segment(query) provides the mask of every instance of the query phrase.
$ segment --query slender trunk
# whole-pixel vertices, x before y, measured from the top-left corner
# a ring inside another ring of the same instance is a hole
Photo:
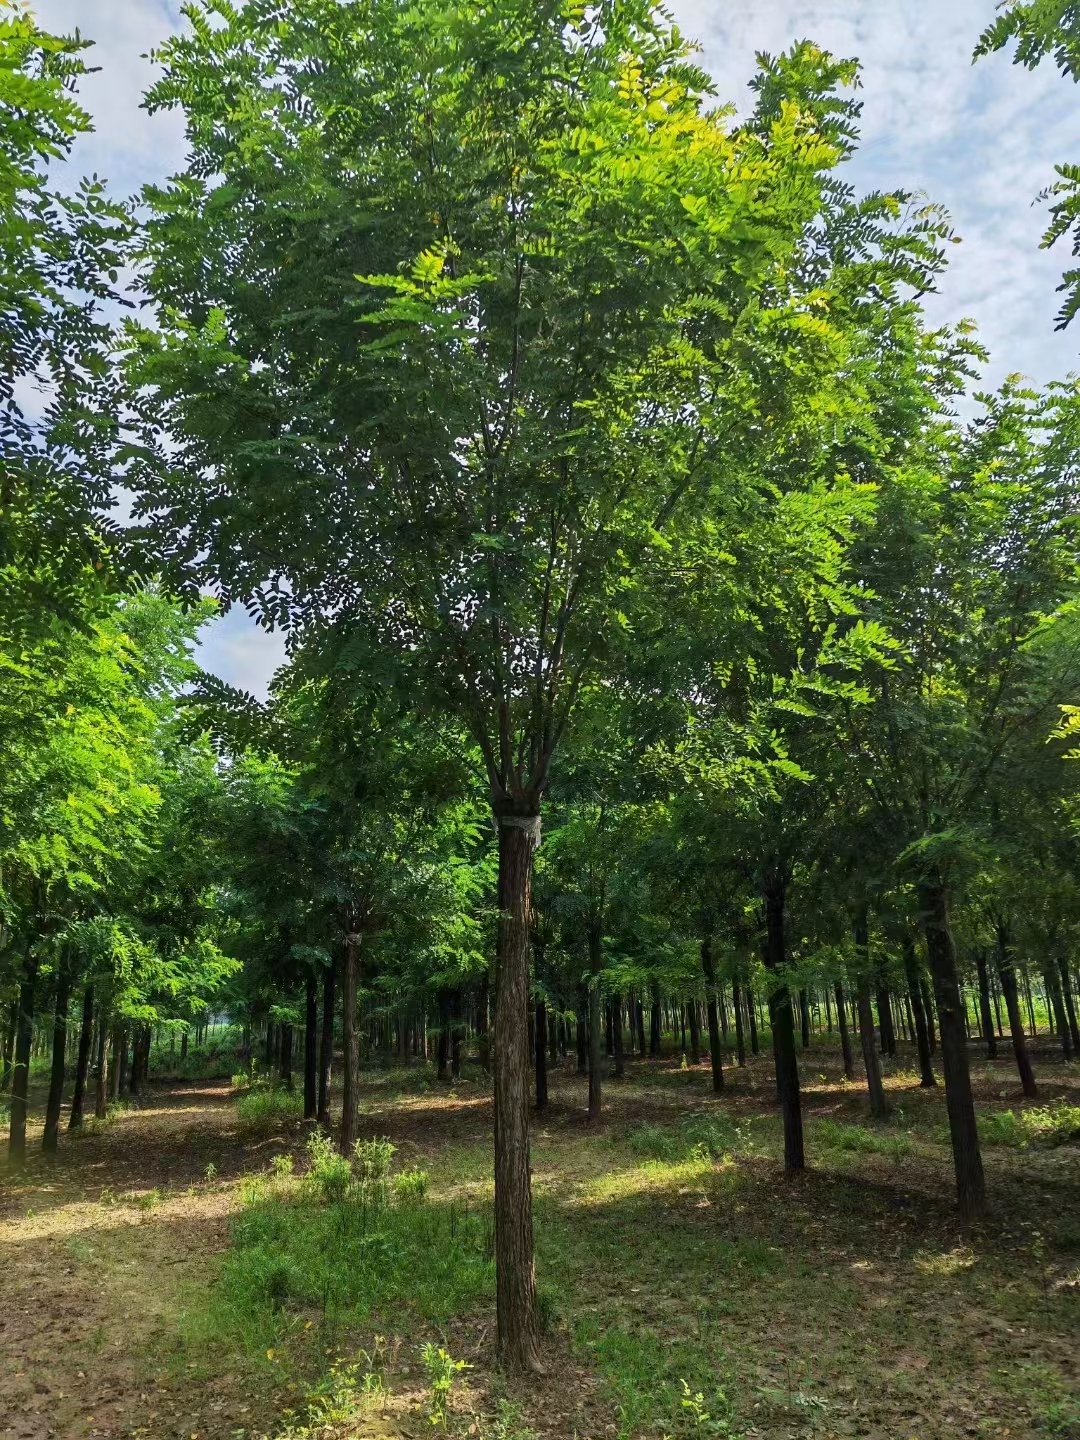
[[[534,849],[539,840],[539,817],[499,815],[499,905],[497,990],[494,1062],[495,1229],[498,1354],[512,1372],[539,1369],[539,1328],[537,1311],[529,1143],[528,1042],[529,941],[531,924],[531,882]]]
[[[577,1069],[578,1076],[583,1076],[587,1073],[588,1065],[588,1045],[587,1024],[588,996],[587,987],[579,981],[577,995],[576,1022]]]
[[[612,1004],[614,1044],[615,1079],[623,1078],[625,1071],[624,1038],[623,1029],[623,1001],[621,996],[615,996]]]
[[[644,1058],[647,1052],[646,1047],[644,1013],[644,1007],[639,994],[634,1001],[634,1009],[636,1029],[638,1055]]]
[[[332,962],[323,971],[321,1032],[319,1062],[317,1114],[318,1123],[326,1129],[330,1129],[330,1094],[333,1048],[335,993],[335,967]]]
[[[345,940],[342,983],[343,1089],[343,1104],[339,1144],[341,1154],[351,1156],[357,1138],[359,1094],[359,1033],[357,1021],[357,994],[358,986],[360,934],[348,933]]]
[[[451,1019],[450,1006],[450,993],[446,987],[441,987],[438,993],[439,1031],[437,1057],[437,1078],[441,1081],[447,1080],[449,1063]]]
[[[875,1040],[870,988],[868,941],[868,918],[866,904],[860,904],[856,909],[854,920],[854,940],[858,975],[857,994],[860,1039],[871,1105],[871,1114],[876,1119],[883,1119],[889,1114],[889,1107],[883,1086],[880,1059]]]
[[[649,1048],[649,1056],[658,1056],[661,1052],[661,1006],[658,982],[654,980],[651,987],[650,1041]]]
[[[75,1080],[69,1122],[69,1130],[74,1130],[82,1126],[85,1088],[88,1072],[92,1035],[94,1002],[93,987],[87,983],[84,991]]]
[[[535,1041],[534,1045],[536,1110],[540,1112],[546,1108],[548,1100],[547,1065],[547,1014],[546,1003],[543,998],[537,998],[535,1006]]]
[[[991,1005],[989,975],[985,952],[981,948],[975,952],[978,979],[981,1026],[989,1060],[997,1057],[997,1047]]]
[[[766,913],[766,939],[764,959],[772,980],[769,1002],[778,1095],[782,1107],[785,1144],[785,1169],[789,1175],[801,1171],[805,1165],[798,1069],[790,993],[787,985],[777,980],[786,963],[785,914],[785,879],[777,866],[769,866],[763,888]]]
[[[108,1056],[109,1052],[108,1043],[109,1033],[107,1008],[102,1004],[98,1019],[98,1028],[96,1054],[95,1117],[99,1119],[106,1119],[108,1111],[108,1095],[109,1075]]]
[[[480,983],[477,1006],[477,1042],[480,1065],[486,1076],[491,1070],[490,1035],[488,1019],[489,997],[489,977],[485,969]]]
[[[0,1092],[5,1092],[9,1089],[12,1078],[15,1042],[18,1025],[19,1007],[18,996],[12,1000],[7,1024],[5,1028],[3,1044],[2,1067],[0,1074]]]
[[[722,1043],[717,1002],[714,959],[712,955],[711,938],[707,936],[701,940],[701,962],[706,983],[710,1057],[713,1089],[715,1093],[720,1093],[724,1086],[722,1055]]]
[[[903,946],[905,971],[920,1063],[921,1081],[921,1088],[931,1088],[937,1085],[932,1065],[927,1021],[923,1003],[921,980],[914,942],[909,935],[905,935]]]
[[[754,1056],[758,1055],[760,1050],[754,994],[750,988],[746,987],[743,992],[746,1006],[749,1025],[751,1052]],[[789,997],[788,1004],[789,1013],[791,1009]]]
[[[885,984],[879,984],[877,988],[877,999],[882,1053],[891,1057],[895,1056],[896,1050],[896,1043],[894,1022],[889,987]]]
[[[810,1040],[810,1023],[808,995],[806,989],[800,989],[799,994],[799,1002],[801,1033],[801,1044],[803,1049],[809,1048]]]
[[[59,1123],[64,1089],[67,1030],[67,1013],[70,989],[70,980],[65,964],[61,962],[56,981],[56,994],[53,1019],[52,1056],[43,1139],[43,1150],[48,1153],[55,1153],[58,1147]]]
[[[1060,978],[1063,999],[1068,1020],[1074,1054],[1080,1055],[1080,1027],[1078,1021],[1072,985],[1067,962],[1063,955],[1058,958],[1058,973]]]
[[[553,1008],[546,1016],[548,1039],[549,1060],[551,1069],[556,1067],[559,1059],[559,1017]]]
[[[837,980],[834,989],[845,1076],[849,1081],[854,1080],[855,1076],[852,1046],[846,1017],[845,1000],[841,981]]]
[[[949,916],[948,893],[941,876],[933,872],[919,885],[919,905],[937,1002],[946,1095],[960,1213],[966,1221],[980,1216],[985,1210],[985,1182],[972,1095],[962,1008]]]
[[[733,992],[733,1004],[736,1032],[737,1065],[741,1068],[746,1067],[746,1056],[744,1030],[742,993],[740,983],[735,979],[732,986]]]
[[[1055,968],[1052,961],[1047,961],[1043,971],[1044,985],[1048,1003],[1052,1011],[1054,1028],[1062,1047],[1062,1057],[1065,1064],[1072,1060],[1073,1052],[1068,1021]]]
[[[997,953],[998,971],[1009,1020],[1016,1063],[1025,1097],[1034,1099],[1038,1094],[1026,1043],[1020,1006],[1013,951],[1007,926],[999,923],[996,928],[998,945]]]
[[[109,1098],[115,1101],[123,1091],[123,1071],[126,1060],[126,1048],[125,1031],[123,1026],[114,1026],[112,1033],[112,1060],[109,1077]]]
[[[29,1073],[32,1044],[38,963],[37,959],[28,955],[25,959],[18,1000],[18,1022],[15,1046],[10,1111],[9,1140],[9,1162],[12,1168],[19,1168],[25,1160]]]
[[[605,1052],[608,1057],[614,1057],[614,1026],[613,1005],[610,1000],[604,1008],[605,1040]]]
[[[461,1009],[461,990],[459,986],[454,988],[451,994],[451,1007],[450,1011],[451,1031],[450,1061],[452,1082],[457,1083],[461,1080],[463,1024]]]
[[[598,935],[593,930],[589,936],[590,975],[589,988],[589,1062],[588,1117],[591,1122],[599,1119],[602,1107],[601,1042],[602,1009],[600,999],[600,989],[601,943]]]
[[[316,1120],[318,1113],[318,1004],[316,974],[312,968],[306,977],[304,1052],[304,1120]]]
[[[280,1079],[284,1088],[290,1092],[294,1089],[293,1062],[293,1052],[294,1028],[292,1024],[283,1024],[282,1029],[282,1036],[280,1070]]]

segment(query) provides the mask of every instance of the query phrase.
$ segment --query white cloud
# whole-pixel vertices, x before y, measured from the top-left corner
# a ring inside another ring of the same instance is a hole
[[[757,0],[667,0],[681,28],[704,45],[703,61],[715,78],[722,99],[734,101],[745,113],[756,50],[777,51],[808,37],[840,56],[858,56],[863,64],[863,144],[850,169],[851,181],[863,189],[910,189],[948,207],[964,243],[952,250],[950,269],[926,307],[935,324],[973,317],[994,357],[986,378],[992,383],[1018,369],[1042,384],[1075,369],[1079,331],[1056,334],[1052,325],[1060,300],[1055,291],[1068,258],[1066,250],[1038,251],[1047,212],[1033,198],[1052,179],[1055,162],[1080,159],[1080,131],[1076,124],[1076,92],[1049,64],[1033,74],[1013,67],[1005,54],[970,64],[977,37],[995,11],[991,0]],[[179,24],[178,0],[37,0],[35,8],[43,25],[65,33],[77,27],[98,43],[88,58],[103,71],[87,80],[82,95],[96,122],[96,134],[81,139],[72,165],[76,173],[97,171],[125,195],[180,168],[184,157],[182,122],[176,114],[149,117],[139,103],[154,70],[142,56]],[[258,633],[240,610],[214,625],[203,648],[203,662],[218,673],[259,693],[284,654],[280,638]]]

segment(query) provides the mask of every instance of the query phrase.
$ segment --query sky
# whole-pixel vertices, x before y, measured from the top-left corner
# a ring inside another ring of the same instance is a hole
[[[1001,53],[971,65],[974,43],[995,12],[992,0],[738,0],[667,0],[684,34],[701,42],[703,64],[716,80],[719,97],[746,111],[757,51],[776,52],[805,37],[842,57],[859,57],[862,67],[862,144],[846,175],[861,190],[902,188],[946,206],[963,243],[951,249],[949,271],[925,304],[932,324],[974,319],[993,358],[984,378],[991,385],[1018,371],[1041,385],[1079,369],[1080,330],[1054,332],[1060,275],[1070,258],[1066,249],[1039,250],[1047,210],[1035,198],[1054,179],[1054,164],[1080,158],[1077,92],[1049,63],[1029,74]],[[141,95],[155,72],[145,54],[182,23],[175,0],[35,0],[33,8],[44,27],[67,34],[76,28],[96,43],[88,62],[102,67],[83,84],[82,101],[94,117],[96,132],[80,139],[70,165],[75,174],[96,173],[125,195],[182,167],[184,152],[182,124],[176,114],[150,117],[140,107]],[[199,660],[207,669],[260,696],[284,653],[283,638],[258,631],[242,610],[235,610],[206,631]]]

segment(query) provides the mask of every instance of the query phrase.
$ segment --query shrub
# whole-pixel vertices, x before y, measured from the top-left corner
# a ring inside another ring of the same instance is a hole
[[[1080,1107],[1064,1101],[1058,1101],[1050,1105],[1018,1111],[994,1112],[982,1115],[979,1120],[980,1138],[987,1144],[1026,1148],[1032,1144],[1056,1146],[1080,1139]]]
[[[321,1198],[329,1203],[339,1203],[347,1197],[352,1185],[352,1171],[348,1159],[338,1153],[329,1137],[316,1130],[309,1137],[307,1147],[309,1160],[308,1183]]]
[[[393,1179],[392,1183],[395,1196],[400,1205],[418,1205],[425,1199],[428,1186],[428,1173],[419,1168],[400,1171]]]
[[[260,1087],[241,1094],[237,1104],[237,1116],[242,1124],[256,1126],[271,1124],[284,1120],[300,1118],[303,1112],[303,1098],[299,1093],[281,1089]]]

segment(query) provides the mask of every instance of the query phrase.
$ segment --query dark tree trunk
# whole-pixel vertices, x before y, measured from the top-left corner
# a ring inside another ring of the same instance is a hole
[[[923,1003],[922,985],[914,943],[909,935],[905,935],[903,944],[904,964],[921,1071],[920,1084],[922,1088],[936,1088],[936,1079],[932,1065],[927,1021]]]
[[[437,1057],[437,1078],[441,1081],[447,1080],[449,1072],[451,1022],[450,991],[444,986],[438,993],[439,1031]]]
[[[736,979],[732,984],[733,994],[733,1004],[736,1032],[737,1065],[741,1068],[746,1067],[746,1051],[745,1047],[742,990],[739,983]]]
[[[643,1059],[647,1053],[646,1048],[644,1009],[640,996],[635,996],[634,1007],[638,1053]]]
[[[95,1098],[95,1118],[106,1119],[108,1111],[108,1086],[109,1082],[108,1047],[108,1014],[103,1004],[99,1014],[95,1063],[96,1067]]]
[[[316,974],[312,968],[306,978],[304,1056],[304,1120],[316,1120],[318,1113],[318,1003]]]
[[[12,1000],[4,1034],[2,1062],[2,1070],[0,1070],[0,1092],[6,1092],[10,1087],[13,1069],[15,1040],[18,1026],[19,1007],[18,996]]]
[[[991,1004],[989,975],[985,952],[981,948],[976,951],[981,1026],[989,1060],[997,1057],[997,1048]]]
[[[333,963],[325,967],[323,975],[321,1032],[319,1063],[317,1115],[318,1123],[326,1129],[330,1129],[330,1091],[333,1053],[335,990],[335,967]]]
[[[489,977],[485,970],[480,983],[477,1007],[477,1043],[479,1060],[485,1075],[491,1073],[490,1034],[488,1010],[489,1006]]]
[[[717,1003],[714,960],[712,955],[711,938],[706,936],[701,942],[701,960],[703,972],[706,981],[710,1055],[713,1089],[716,1094],[723,1090],[724,1082],[722,1058],[722,1044]]]
[[[688,1013],[691,1063],[695,1065],[699,1064],[701,1057],[700,1024],[696,999],[691,999],[687,1005]]]
[[[360,934],[348,933],[345,939],[342,974],[343,1095],[339,1145],[342,1155],[351,1156],[358,1134],[359,1082],[359,1036],[357,1010]]]
[[[889,987],[884,984],[879,984],[877,988],[877,999],[882,1053],[891,1057],[895,1056],[896,1050],[895,1031]]]
[[[462,999],[460,985],[452,990],[450,1011],[451,1029],[450,1060],[452,1082],[457,1083],[461,1080],[463,1030]]]
[[[855,1073],[851,1041],[846,1017],[845,1002],[842,983],[838,980],[835,984],[835,997],[837,1013],[838,1026],[840,1034],[845,1078],[849,1080],[854,1080]]]
[[[1064,957],[1058,957],[1058,972],[1061,983],[1062,995],[1068,1020],[1074,1054],[1080,1055],[1080,1031],[1071,980],[1067,963]]]
[[[84,990],[75,1079],[69,1122],[69,1130],[77,1129],[82,1126],[85,1089],[88,1072],[92,1037],[94,1002],[93,987],[88,984]]]
[[[803,1049],[809,1048],[810,1040],[810,1028],[809,1005],[807,991],[803,988],[799,993],[799,1002],[801,1033],[801,1044]]]
[[[590,935],[590,957],[592,969],[589,986],[589,1024],[588,1029],[589,1053],[588,1117],[591,1122],[599,1119],[602,1107],[601,1047],[602,1009],[600,998],[599,955],[599,940]]]
[[[649,1052],[650,1056],[658,1056],[661,1052],[661,1038],[662,1034],[661,1021],[661,1006],[658,982],[652,981],[651,993],[650,1038]]]
[[[546,1003],[542,998],[538,998],[535,1005],[535,1040],[534,1047],[536,1111],[541,1111],[546,1108],[548,1100],[547,1065],[547,1014]]]
[[[883,1119],[889,1114],[889,1108],[882,1081],[880,1059],[876,1045],[870,992],[867,907],[861,904],[855,911],[853,931],[858,975],[857,996],[860,1040],[870,1099],[872,1116],[876,1119]]]
[[[923,1010],[926,1018],[929,1047],[931,1055],[935,1054],[938,1048],[935,1024],[934,990],[932,986],[924,976],[920,976],[920,992],[923,1004]]]
[[[1048,1002],[1053,1013],[1054,1028],[1062,1047],[1062,1057],[1065,1064],[1072,1060],[1073,1052],[1068,1020],[1055,967],[1052,961],[1047,963],[1043,971],[1044,985]]]
[[[13,1169],[20,1167],[25,1162],[27,1111],[28,1107],[29,1070],[32,1046],[38,960],[28,955],[25,959],[18,1000],[18,1022],[15,1046],[10,1111],[9,1138],[9,1162]]]
[[[623,1031],[623,1002],[621,996],[615,996],[612,1005],[614,1045],[615,1079],[623,1078],[625,1071],[624,1036]]]
[[[124,1073],[127,1057],[126,1037],[125,1026],[114,1026],[112,1034],[112,1062],[110,1067],[109,1094],[114,1101],[124,1090]]]
[[[588,1031],[587,1027],[588,997],[587,987],[579,981],[577,995],[576,1022],[577,1069],[578,1076],[584,1076],[588,1069]]]
[[[928,956],[937,1002],[946,1095],[960,1213],[966,1221],[980,1216],[985,1210],[985,1182],[972,1095],[962,1006],[949,918],[948,893],[939,875],[933,873],[919,885],[920,916],[924,929]]]
[[[604,1008],[605,1042],[605,1052],[608,1057],[614,1057],[614,1028],[613,1005],[610,1000]]]
[[[294,1088],[293,1063],[293,1052],[294,1028],[292,1024],[282,1024],[282,1036],[280,1070],[280,1079],[284,1088],[291,1093]]]
[[[550,1068],[557,1067],[559,1056],[559,1017],[553,1008],[546,1017],[548,1036],[548,1045]]]
[[[181,1045],[181,1061],[185,1060],[188,1054],[189,1036],[189,1032],[186,1028],[182,1034]]]
[[[1020,1006],[1013,951],[1007,926],[1000,924],[996,926],[998,944],[997,957],[999,976],[1008,1014],[1016,1063],[1024,1094],[1027,1098],[1036,1098],[1038,1092],[1027,1048]]]
[[[766,913],[766,941],[764,951],[765,965],[771,973],[772,987],[769,999],[777,1088],[783,1115],[785,1146],[785,1168],[788,1174],[799,1173],[805,1166],[798,1069],[790,993],[788,987],[776,979],[786,965],[785,912],[785,879],[778,866],[769,866],[763,888]]]
[[[273,1021],[268,1020],[266,1029],[264,1063],[268,1070],[273,1067],[275,1059],[275,1026]]]
[[[499,1358],[511,1371],[530,1371],[539,1368],[539,1327],[537,1311],[529,1143],[528,1027],[529,953],[533,852],[539,837],[539,818],[509,815],[499,817],[499,908],[497,990],[494,1060],[495,1235],[497,1295],[497,1338]]]
[[[746,1006],[750,1033],[751,1052],[754,1056],[758,1055],[760,1050],[754,993],[747,986],[744,990],[744,998]],[[791,1012],[790,996],[787,1003],[788,1012]]]
[[[53,1024],[52,1049],[49,1090],[47,1100],[43,1141],[43,1150],[47,1153],[55,1153],[58,1147],[59,1123],[64,1089],[67,1028],[67,1013],[70,989],[70,981],[66,967],[61,963],[57,976]]]

